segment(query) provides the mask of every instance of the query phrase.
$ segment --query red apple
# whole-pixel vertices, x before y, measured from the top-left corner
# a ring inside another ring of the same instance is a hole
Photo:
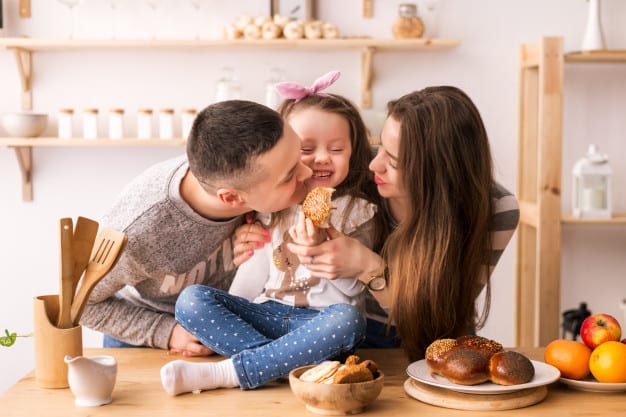
[[[619,341],[621,337],[621,328],[619,322],[612,316],[608,314],[595,314],[586,318],[582,323],[580,333],[582,340],[589,348],[594,349],[599,345],[607,341]]]

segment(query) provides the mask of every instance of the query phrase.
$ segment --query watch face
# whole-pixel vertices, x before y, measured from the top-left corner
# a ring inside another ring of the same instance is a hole
[[[384,277],[380,276],[376,277],[375,277],[369,282],[368,287],[372,290],[380,290],[384,289],[386,285],[386,281]]]

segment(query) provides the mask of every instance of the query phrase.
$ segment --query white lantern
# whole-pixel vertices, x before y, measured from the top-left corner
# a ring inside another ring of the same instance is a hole
[[[597,146],[592,144],[588,146],[587,154],[582,158],[576,162],[573,168],[573,183],[572,204],[574,216],[578,218],[587,218],[610,219],[612,215],[612,172],[608,162],[608,155],[599,152]]]

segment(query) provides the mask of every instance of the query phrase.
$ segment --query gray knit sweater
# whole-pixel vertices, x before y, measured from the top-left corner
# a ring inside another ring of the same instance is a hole
[[[94,289],[81,320],[82,325],[134,345],[143,345],[167,349],[171,333],[176,322],[173,315],[175,302],[181,290],[192,284],[202,284],[227,290],[231,284],[235,269],[232,260],[232,236],[234,231],[243,221],[242,216],[225,221],[208,220],[197,213],[180,197],[180,184],[188,169],[187,157],[179,157],[154,165],[139,176],[124,189],[116,202],[104,217],[101,225],[125,232],[128,238],[127,247],[114,268]]]

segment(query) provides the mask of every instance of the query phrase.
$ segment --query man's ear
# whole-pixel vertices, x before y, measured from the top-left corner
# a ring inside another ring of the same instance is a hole
[[[241,192],[235,189],[231,188],[220,188],[215,192],[222,203],[231,207],[236,208],[244,206],[246,204],[246,200]]]

